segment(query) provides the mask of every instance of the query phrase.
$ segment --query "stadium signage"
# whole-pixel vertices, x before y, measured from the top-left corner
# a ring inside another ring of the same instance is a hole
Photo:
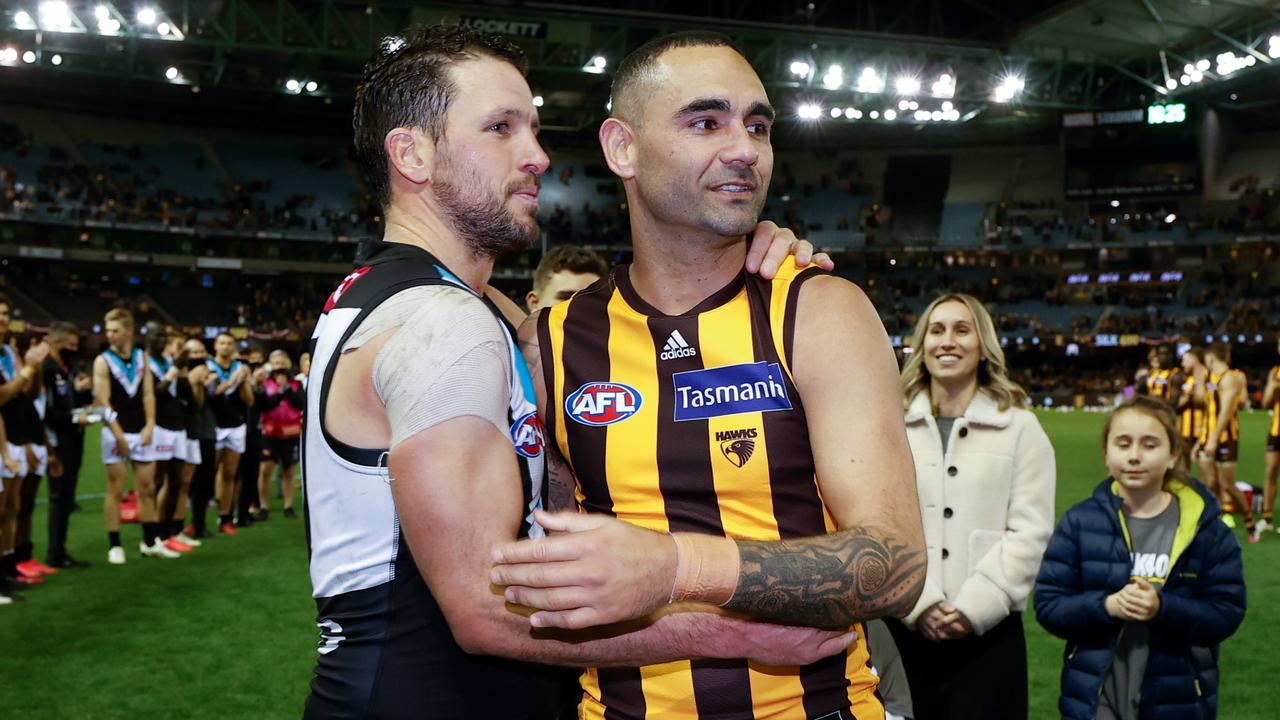
[[[674,418],[676,422],[705,419],[751,412],[763,412],[792,409],[779,363],[756,362],[692,371],[673,373],[675,409]]]
[[[1126,124],[1142,124],[1148,113],[1142,108],[1122,110],[1095,112],[1072,112],[1064,113],[1062,117],[1062,127],[1067,128],[1082,128]]]
[[[545,39],[547,35],[547,22],[535,22],[504,20],[471,16],[461,16],[458,24],[481,31],[500,34],[529,39]]]

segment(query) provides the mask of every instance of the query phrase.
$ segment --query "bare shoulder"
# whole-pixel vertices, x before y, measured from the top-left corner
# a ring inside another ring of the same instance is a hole
[[[539,320],[544,310],[540,308],[526,317],[524,321],[518,326],[518,341],[522,347],[528,347],[537,348],[539,344],[537,328]]]
[[[860,315],[867,313],[875,314],[874,308],[866,294],[856,283],[836,275],[822,274],[808,279],[801,285],[798,297],[798,309],[803,313],[821,312],[825,310]],[[804,315],[798,315],[797,321],[804,320]]]

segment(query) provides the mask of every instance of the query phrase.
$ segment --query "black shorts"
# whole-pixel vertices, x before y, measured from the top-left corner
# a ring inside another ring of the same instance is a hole
[[[262,460],[278,462],[283,467],[292,467],[298,464],[300,442],[299,438],[291,438],[287,439],[264,437],[263,441]]]
[[[1266,442],[1266,450],[1269,452],[1280,452],[1280,435],[1268,435]]]
[[[1233,463],[1237,461],[1238,457],[1238,439],[1233,439],[1228,441],[1219,443],[1214,458],[1217,463]]]

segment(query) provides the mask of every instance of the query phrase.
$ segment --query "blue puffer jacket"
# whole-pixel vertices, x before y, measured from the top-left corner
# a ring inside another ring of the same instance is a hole
[[[1244,617],[1246,595],[1239,543],[1221,519],[1221,507],[1198,481],[1171,481],[1167,487],[1179,500],[1180,519],[1170,559],[1171,572],[1162,591],[1159,613],[1150,621],[1150,653],[1141,691],[1140,718],[1160,720],[1203,720],[1217,717],[1218,644],[1235,632]],[[1124,623],[1110,617],[1104,607],[1105,598],[1130,582],[1131,544],[1114,481],[1108,479],[1099,484],[1091,497],[1077,504],[1064,514],[1050,541],[1036,582],[1034,605],[1038,621],[1050,632],[1066,640],[1059,706],[1063,718],[1086,720],[1094,717],[1104,678],[1109,672]]]

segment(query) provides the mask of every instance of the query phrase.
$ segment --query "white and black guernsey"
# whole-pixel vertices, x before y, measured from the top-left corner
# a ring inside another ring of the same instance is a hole
[[[108,366],[110,387],[110,405],[123,432],[131,434],[141,432],[146,423],[146,419],[142,393],[143,383],[147,369],[145,353],[141,348],[134,348],[127,359],[109,349],[101,354]]]
[[[543,530],[532,522],[532,511],[541,507],[545,474],[541,433],[532,445],[518,430],[537,417],[531,377],[517,346],[514,331],[491,302],[475,293],[428,253],[410,245],[380,242],[363,243],[355,269],[330,296],[313,334],[302,448],[303,477],[311,576],[321,632],[320,652],[306,708],[306,718],[554,718],[559,678],[552,668],[463,653],[454,640],[444,615],[421,577],[400,529],[387,470],[388,448],[354,448],[331,436],[323,413],[340,350],[374,309],[400,291],[419,286],[446,285],[469,293],[488,306],[508,339],[513,379],[508,387],[492,388],[508,395],[513,447],[519,461],[525,503],[520,536],[540,536]]]
[[[210,358],[205,362],[210,371],[210,377],[206,402],[213,412],[216,428],[234,428],[246,424],[247,408],[239,392],[243,380],[230,384],[221,393],[215,392],[218,386],[229,381],[241,367],[241,361],[234,359],[228,367],[221,366],[215,358]]]
[[[175,432],[181,432],[186,430],[186,417],[185,406],[191,402],[190,388],[185,378],[180,375],[166,384],[166,376],[173,363],[169,356],[148,356],[148,366],[153,375],[155,391],[156,427]]]

